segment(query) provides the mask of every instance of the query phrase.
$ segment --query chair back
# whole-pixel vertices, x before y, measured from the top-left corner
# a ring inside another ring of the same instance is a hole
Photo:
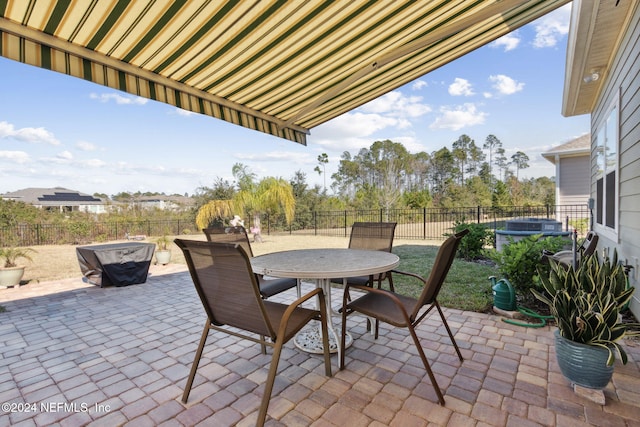
[[[595,252],[599,238],[598,234],[592,231],[589,231],[581,245],[580,250],[581,256],[590,256]]]
[[[435,259],[433,266],[411,317],[415,319],[423,305],[432,304],[436,299],[456,255],[457,249],[462,238],[469,233],[469,229],[464,229],[448,238],[440,247]]]
[[[355,222],[352,226],[349,244],[349,249],[375,250],[391,252],[392,248],[396,223],[384,222]]]
[[[203,231],[206,237],[209,242],[228,243],[236,243],[241,245],[249,257],[254,257],[246,229],[242,226],[225,227],[219,226],[217,227],[205,228]]]
[[[248,255],[240,244],[210,242],[176,239],[175,243],[183,252],[195,287],[210,321],[217,326],[227,325],[262,335],[271,337],[275,339],[275,332],[267,317],[264,304],[260,294],[256,277],[252,270]]]

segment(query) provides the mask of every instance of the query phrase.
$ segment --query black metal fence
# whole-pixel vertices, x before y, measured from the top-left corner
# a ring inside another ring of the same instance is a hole
[[[472,222],[484,224],[490,229],[503,229],[505,221],[514,218],[538,218],[553,219],[562,222],[564,230],[576,228],[581,235],[585,234],[591,223],[591,213],[586,205],[574,205],[514,206],[498,208],[489,207],[435,208],[416,209],[321,211],[305,213],[297,213],[294,223],[288,226],[283,215],[265,215],[262,219],[262,234],[284,233],[302,235],[341,236],[348,237],[352,223],[358,221],[381,222],[397,222],[395,238],[437,240],[442,239],[445,233],[449,233],[456,222]],[[198,228],[190,219],[179,220],[116,222],[96,222],[88,221],[57,224],[24,224],[13,227],[0,228],[0,246],[32,246],[50,244],[82,244],[118,240],[126,237],[145,236],[177,235],[197,233]],[[251,218],[247,218],[245,224],[251,225]]]
[[[287,227],[283,218],[276,216],[264,217],[263,222],[263,232],[270,233],[274,231],[288,230],[290,234],[336,236],[349,236],[351,224],[357,221],[378,222],[397,222],[395,237],[405,239],[422,239],[435,240],[442,239],[445,233],[450,233],[455,223],[460,222],[484,224],[489,229],[503,229],[507,220],[515,218],[537,218],[554,219],[562,223],[564,230],[576,228],[582,236],[590,228],[591,214],[586,204],[578,205],[511,206],[498,208],[477,206],[473,207],[447,208],[356,210],[346,211],[322,211],[312,212],[305,216],[297,214],[294,224]]]
[[[147,220],[123,222],[106,222],[82,221],[48,224],[22,224],[12,227],[6,227],[0,228],[0,246],[32,246],[52,244],[86,244],[94,242],[103,242],[124,239],[128,237],[134,239],[144,236],[178,235],[195,233],[198,229],[192,221],[187,219],[167,220],[153,221]]]

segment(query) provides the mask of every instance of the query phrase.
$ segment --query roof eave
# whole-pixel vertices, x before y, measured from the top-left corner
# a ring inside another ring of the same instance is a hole
[[[622,1],[616,5],[612,2],[605,2],[601,0],[573,0],[570,27],[568,39],[562,110],[563,116],[573,116],[591,113],[602,90],[606,75],[610,69],[622,36],[628,27],[632,9],[638,5],[634,2]],[[596,79],[589,77],[597,75]]]

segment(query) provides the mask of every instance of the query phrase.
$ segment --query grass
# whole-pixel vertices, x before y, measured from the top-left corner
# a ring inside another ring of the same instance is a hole
[[[498,274],[496,267],[479,263],[471,262],[456,257],[453,263],[438,297],[438,302],[443,306],[462,310],[480,312],[487,312],[493,304],[491,285],[487,277]],[[394,246],[393,252],[399,256],[401,260],[398,270],[415,273],[427,278],[436,256],[438,250],[438,246],[410,245]],[[396,274],[392,278],[397,292],[409,296],[418,297],[422,289],[421,282],[414,278]]]
[[[491,285],[487,277],[498,274],[497,268],[491,266],[470,262],[457,258],[454,262],[439,295],[438,300],[442,306],[464,310],[480,312],[486,312],[492,305]],[[23,283],[36,282],[44,282],[76,277],[80,279],[81,275],[76,254],[75,246],[71,245],[36,246],[37,251],[33,256],[33,261],[28,263]],[[433,264],[440,242],[433,242],[409,240],[397,240],[392,251],[402,259],[398,269],[418,274],[426,278]],[[341,237],[299,236],[265,236],[265,243],[252,244],[254,255],[283,250],[306,248],[347,247],[348,238]],[[394,275],[394,283],[398,292],[416,297],[421,293],[421,282],[415,279]],[[178,247],[171,243],[172,255],[171,264],[185,264],[184,258]],[[204,239],[204,235],[178,236],[183,238]],[[152,265],[152,269],[158,267]]]

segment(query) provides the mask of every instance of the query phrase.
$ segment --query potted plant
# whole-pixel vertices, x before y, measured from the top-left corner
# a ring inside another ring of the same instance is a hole
[[[30,248],[8,247],[4,248],[0,248],[0,259],[5,260],[0,263],[0,288],[19,286],[22,278],[24,274],[25,266],[22,265],[18,265],[17,261],[22,258],[32,261],[30,254],[36,251]]]
[[[165,265],[169,263],[171,258],[171,250],[168,248],[171,243],[170,238],[165,235],[157,238],[155,242],[157,246],[157,249],[155,253],[156,259],[157,264]]]
[[[536,298],[547,305],[558,326],[555,332],[556,355],[561,371],[572,383],[591,389],[602,389],[608,384],[613,374],[613,365],[617,355],[623,364],[627,363],[627,354],[619,341],[626,336],[640,335],[638,323],[623,323],[620,313],[633,294],[634,288],[628,286],[624,269],[618,262],[615,250],[612,259],[606,258],[601,262],[596,253],[584,258],[577,269],[572,266],[564,267],[554,260],[550,260],[551,268],[548,276],[541,275],[541,284],[544,291],[532,290]]]

